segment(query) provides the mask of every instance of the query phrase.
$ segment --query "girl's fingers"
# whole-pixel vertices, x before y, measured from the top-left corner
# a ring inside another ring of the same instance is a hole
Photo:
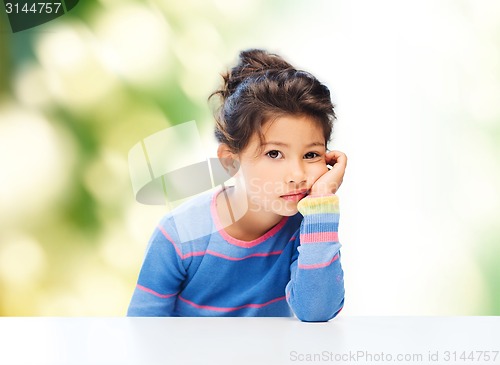
[[[333,191],[336,192],[342,183],[345,172],[347,161],[347,156],[343,152],[337,151],[331,151],[330,157],[332,162],[331,161],[332,168],[329,173],[331,174],[331,182],[333,186]]]
[[[329,151],[326,155],[326,163],[333,166],[331,169],[321,176],[319,178],[312,186],[311,194],[317,195],[336,193],[336,192],[342,183],[345,171],[347,161],[347,157],[343,152],[337,151]]]
[[[345,167],[347,163],[347,157],[344,152],[334,150],[326,153],[326,160],[327,164],[332,165],[339,164],[345,168]]]

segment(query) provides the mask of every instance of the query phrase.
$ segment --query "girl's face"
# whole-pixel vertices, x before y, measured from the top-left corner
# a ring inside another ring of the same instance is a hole
[[[315,181],[328,170],[325,159],[326,149],[322,127],[313,119],[306,116],[282,116],[271,122],[265,123],[263,127],[264,137],[264,142],[262,146],[257,134],[253,135],[245,149],[238,155],[240,165],[239,170],[235,176],[237,185],[246,191],[250,211],[257,212],[271,212],[283,216],[290,216],[296,214],[298,201],[305,197]]]

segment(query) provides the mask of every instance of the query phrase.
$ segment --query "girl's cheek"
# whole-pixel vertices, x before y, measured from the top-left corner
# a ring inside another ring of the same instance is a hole
[[[309,185],[311,185],[317,180],[324,174],[323,169],[318,167],[315,167],[315,168],[308,171],[307,178]]]
[[[315,171],[315,180],[319,179],[322,176],[329,171],[327,167],[326,162],[324,165],[318,166],[316,170]]]
[[[319,164],[318,165],[316,168],[317,177],[319,177],[323,175],[324,174],[329,171],[327,166],[326,163],[327,162],[323,162]]]

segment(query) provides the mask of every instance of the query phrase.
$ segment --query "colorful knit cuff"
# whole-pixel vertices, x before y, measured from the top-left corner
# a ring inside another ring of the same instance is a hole
[[[303,216],[307,215],[325,213],[339,213],[339,200],[337,195],[331,194],[332,195],[314,196],[308,196],[300,200],[297,206],[298,210]]]

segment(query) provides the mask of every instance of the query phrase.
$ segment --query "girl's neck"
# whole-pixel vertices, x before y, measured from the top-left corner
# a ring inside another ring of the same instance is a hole
[[[216,198],[216,210],[223,228],[230,236],[236,239],[244,241],[252,241],[264,235],[281,221],[284,217],[271,212],[262,211],[255,209],[250,209],[248,198],[244,191],[239,190],[238,187],[230,186],[223,188]]]

